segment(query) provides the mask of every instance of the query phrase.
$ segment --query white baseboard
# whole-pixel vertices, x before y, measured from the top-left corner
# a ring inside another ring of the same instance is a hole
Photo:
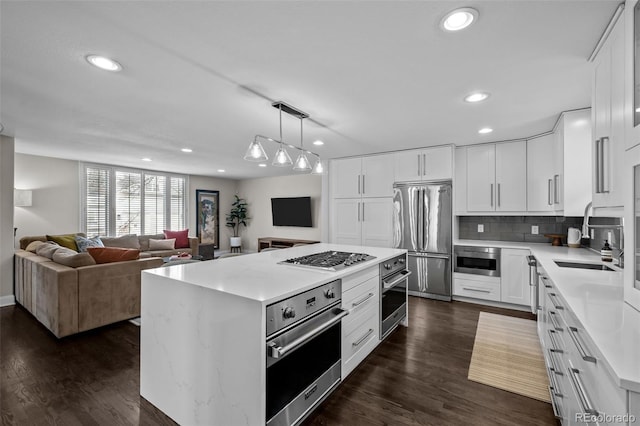
[[[15,305],[16,302],[15,297],[14,295],[6,295],[8,296],[4,296],[0,297],[0,307]]]
[[[507,309],[522,311],[526,312],[530,312],[530,308],[526,306],[518,305],[502,302],[491,301],[466,297],[462,296],[455,296],[455,295],[451,298],[455,301],[458,301],[489,306]]]

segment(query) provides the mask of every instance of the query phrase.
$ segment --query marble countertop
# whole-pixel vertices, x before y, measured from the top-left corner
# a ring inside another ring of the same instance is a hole
[[[640,313],[623,301],[623,272],[610,262],[602,262],[599,255],[592,251],[582,248],[554,247],[548,244],[468,240],[458,240],[455,244],[493,247],[529,249],[556,286],[558,291],[603,356],[605,366],[620,387],[640,393]],[[559,260],[605,264],[615,270],[614,272],[568,268],[563,268],[556,265],[554,260]]]
[[[143,277],[148,274],[170,278],[184,283],[203,287],[248,299],[267,305],[331,281],[355,273],[406,252],[405,250],[320,243],[221,259],[143,270]],[[377,258],[335,272],[277,264],[282,260],[325,251],[327,250],[366,253]]]

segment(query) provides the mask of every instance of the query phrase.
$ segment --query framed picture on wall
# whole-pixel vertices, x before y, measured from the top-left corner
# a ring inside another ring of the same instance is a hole
[[[196,220],[197,236],[201,244],[213,244],[215,248],[219,248],[219,191],[203,190],[196,190]]]

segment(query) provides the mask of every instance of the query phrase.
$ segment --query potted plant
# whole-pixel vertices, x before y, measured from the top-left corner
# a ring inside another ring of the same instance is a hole
[[[226,226],[232,228],[233,235],[230,239],[230,247],[241,247],[241,237],[239,237],[240,226],[242,225],[247,226],[247,220],[249,219],[247,215],[247,201],[235,195],[235,200],[232,204],[230,212],[226,216]]]

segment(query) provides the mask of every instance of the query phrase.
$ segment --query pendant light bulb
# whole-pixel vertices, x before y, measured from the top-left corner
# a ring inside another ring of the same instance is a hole
[[[318,157],[311,173],[313,174],[320,175],[324,173],[324,171],[322,163]]]
[[[250,145],[245,154],[244,159],[248,161],[259,162],[266,161],[268,158],[264,149],[260,143],[256,138]]]
[[[284,167],[289,166],[293,164],[292,160],[290,156],[282,144],[280,144],[280,147],[276,153],[274,157],[274,159],[272,165],[280,167]]]
[[[293,170],[300,172],[304,172],[309,171],[311,170],[311,166],[305,154],[301,153],[297,158],[295,164],[293,168]]]

